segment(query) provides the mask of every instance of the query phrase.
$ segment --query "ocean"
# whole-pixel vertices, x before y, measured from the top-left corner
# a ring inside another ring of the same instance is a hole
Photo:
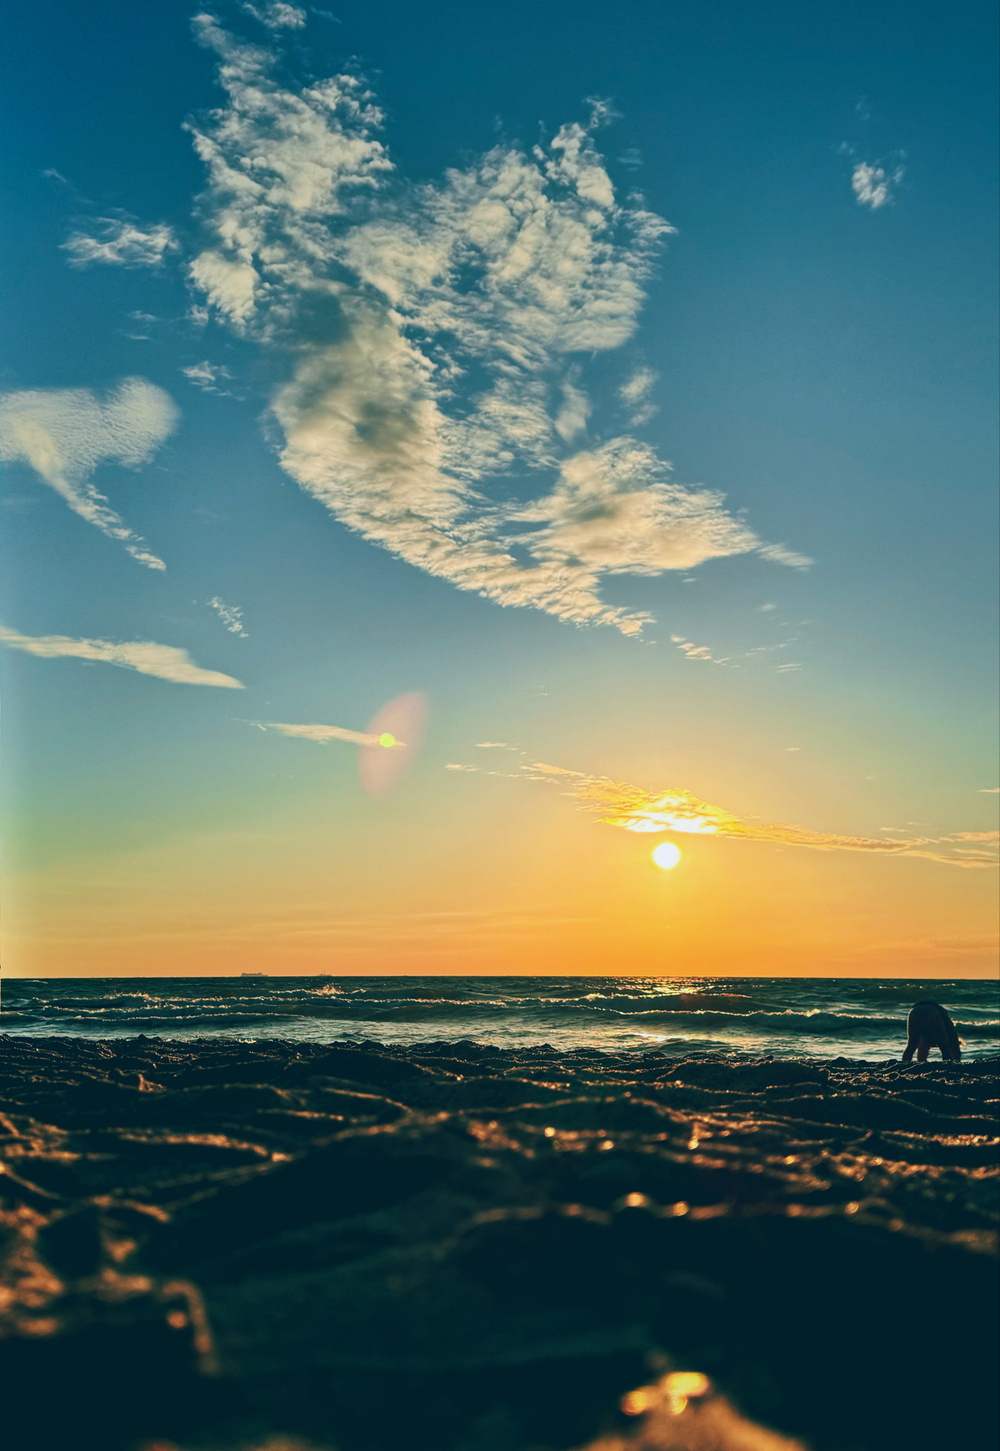
[[[151,1037],[181,1041],[217,1037],[242,1041],[374,1042],[414,1048],[444,1041],[469,1040],[491,1047],[663,1051],[673,1054],[718,1053],[816,1060],[898,1058],[904,1046],[906,1013],[914,1001],[930,996],[946,1006],[955,1020],[966,1058],[984,1058],[1000,1052],[1000,985],[994,980],[623,977],[270,977],[252,974],[223,978],[5,979],[0,1002],[0,1032],[16,1036]]]

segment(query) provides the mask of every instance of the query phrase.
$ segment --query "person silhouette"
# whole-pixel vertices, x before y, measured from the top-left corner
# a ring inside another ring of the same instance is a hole
[[[943,1061],[961,1061],[961,1047],[954,1023],[943,1006],[932,1000],[922,1000],[913,1005],[907,1017],[907,1044],[901,1059],[905,1064],[910,1062],[916,1049],[918,1063],[926,1063],[930,1047],[938,1047]]]

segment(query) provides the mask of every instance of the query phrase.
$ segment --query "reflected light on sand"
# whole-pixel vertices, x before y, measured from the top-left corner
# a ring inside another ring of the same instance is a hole
[[[710,1382],[707,1376],[699,1372],[684,1371],[670,1373],[655,1384],[640,1387],[626,1394],[620,1402],[621,1409],[627,1415],[633,1416],[642,1414],[664,1405],[671,1415],[680,1415],[685,1411],[690,1400],[705,1396],[710,1390]]]

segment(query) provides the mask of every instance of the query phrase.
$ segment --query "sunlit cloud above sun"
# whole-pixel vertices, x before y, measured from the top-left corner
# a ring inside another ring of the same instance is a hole
[[[1000,834],[996,831],[966,831],[938,837],[897,835],[895,828],[885,828],[888,838],[820,832],[794,825],[747,820],[701,799],[684,788],[653,791],[608,777],[594,776],[544,762],[523,761],[518,772],[494,770],[487,773],[561,784],[569,795],[600,816],[601,823],[639,834],[673,833],[730,838],[831,851],[848,851],[897,856],[915,856],[966,868],[987,867],[997,865]],[[447,769],[479,772],[484,768],[451,764]]]

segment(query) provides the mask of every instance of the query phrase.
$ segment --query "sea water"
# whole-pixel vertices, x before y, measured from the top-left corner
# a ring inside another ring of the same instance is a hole
[[[623,977],[299,977],[247,975],[234,977],[6,979],[3,984],[0,1032],[13,1035],[112,1038],[146,1036],[186,1040],[216,1036],[240,1040],[373,1041],[417,1048],[434,1041],[467,1039],[501,1048],[548,1044],[557,1049],[657,1049],[673,1054],[722,1052],[827,1060],[834,1056],[888,1060],[904,1049],[906,1011],[919,998],[933,998],[946,1006],[956,1023],[966,1057],[984,1058],[1000,1051],[1000,987],[995,980]]]

